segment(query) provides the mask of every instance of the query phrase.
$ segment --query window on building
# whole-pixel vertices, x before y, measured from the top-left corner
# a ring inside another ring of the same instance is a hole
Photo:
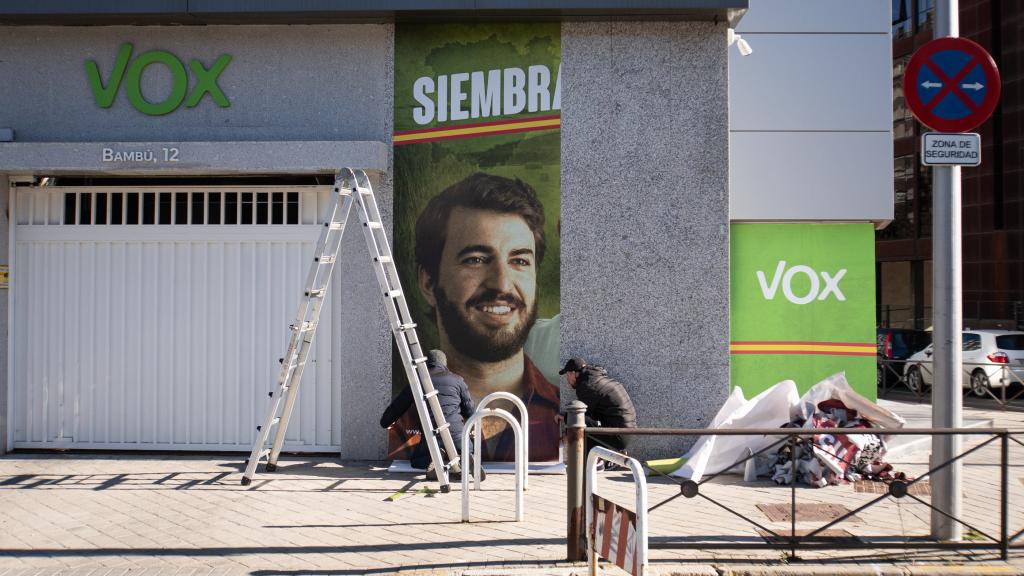
[[[918,30],[932,27],[934,19],[935,0],[917,0],[917,12],[916,23]]]
[[[932,236],[932,168],[920,165],[918,162],[915,166],[918,173],[917,180],[917,210],[919,226],[918,236],[924,238],[928,238]]]
[[[909,37],[912,33],[912,19],[911,0],[892,0],[892,36],[893,40]]]
[[[910,55],[893,60],[893,70],[892,74],[893,84],[893,127],[894,139],[913,137],[914,133],[915,121],[906,103],[903,92],[903,78]]]
[[[894,218],[891,224],[878,233],[878,238],[885,240],[905,239],[914,237],[914,224],[916,220],[914,209],[915,190],[914,186],[915,168],[915,155],[907,155],[894,159]]]

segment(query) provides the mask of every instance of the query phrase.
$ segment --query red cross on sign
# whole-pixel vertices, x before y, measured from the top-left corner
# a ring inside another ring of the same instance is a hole
[[[1001,88],[999,73],[994,61],[984,48],[972,41],[955,36],[932,40],[916,51],[909,61],[904,77],[904,95],[909,108],[917,119],[934,130],[942,132],[966,132],[976,127],[988,119],[997,105]]]

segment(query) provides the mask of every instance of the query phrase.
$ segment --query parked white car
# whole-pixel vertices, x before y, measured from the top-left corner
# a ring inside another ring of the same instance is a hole
[[[962,338],[963,370],[962,377],[962,387],[971,389],[972,393],[978,396],[986,396],[990,389],[1005,387],[1024,381],[1024,332],[1001,330],[964,330]],[[932,363],[933,345],[929,346],[907,358],[904,370],[906,384],[914,393],[923,390],[925,386],[931,386],[934,380]]]

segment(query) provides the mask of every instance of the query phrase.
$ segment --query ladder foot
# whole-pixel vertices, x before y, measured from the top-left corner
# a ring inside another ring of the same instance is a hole
[[[440,486],[440,492],[443,493],[448,493],[452,490],[450,484],[444,484]]]
[[[242,486],[246,486],[250,485],[252,480],[249,478],[243,476],[241,480],[241,484]]]
[[[267,463],[266,468],[266,472],[272,472],[276,471],[278,465],[270,463]]]

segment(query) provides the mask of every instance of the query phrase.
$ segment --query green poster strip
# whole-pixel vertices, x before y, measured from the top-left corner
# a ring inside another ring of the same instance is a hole
[[[558,460],[559,263],[560,157],[560,23],[502,24],[409,24],[395,25],[394,238],[396,261],[424,349],[440,348],[447,356],[449,369],[464,378],[475,402],[494,391],[512,391],[526,403],[530,418],[530,458],[533,462]],[[416,459],[416,421],[411,414],[391,428],[391,457]],[[485,459],[511,460],[511,431],[494,421],[495,428],[485,427]],[[393,379],[396,394],[406,385],[404,372],[396,361]]]
[[[751,224],[732,224],[731,232],[731,382],[749,397],[785,379],[795,380],[801,392],[833,373],[844,371],[851,387],[870,399],[876,398],[874,316],[875,304],[874,233],[871,224]]]

